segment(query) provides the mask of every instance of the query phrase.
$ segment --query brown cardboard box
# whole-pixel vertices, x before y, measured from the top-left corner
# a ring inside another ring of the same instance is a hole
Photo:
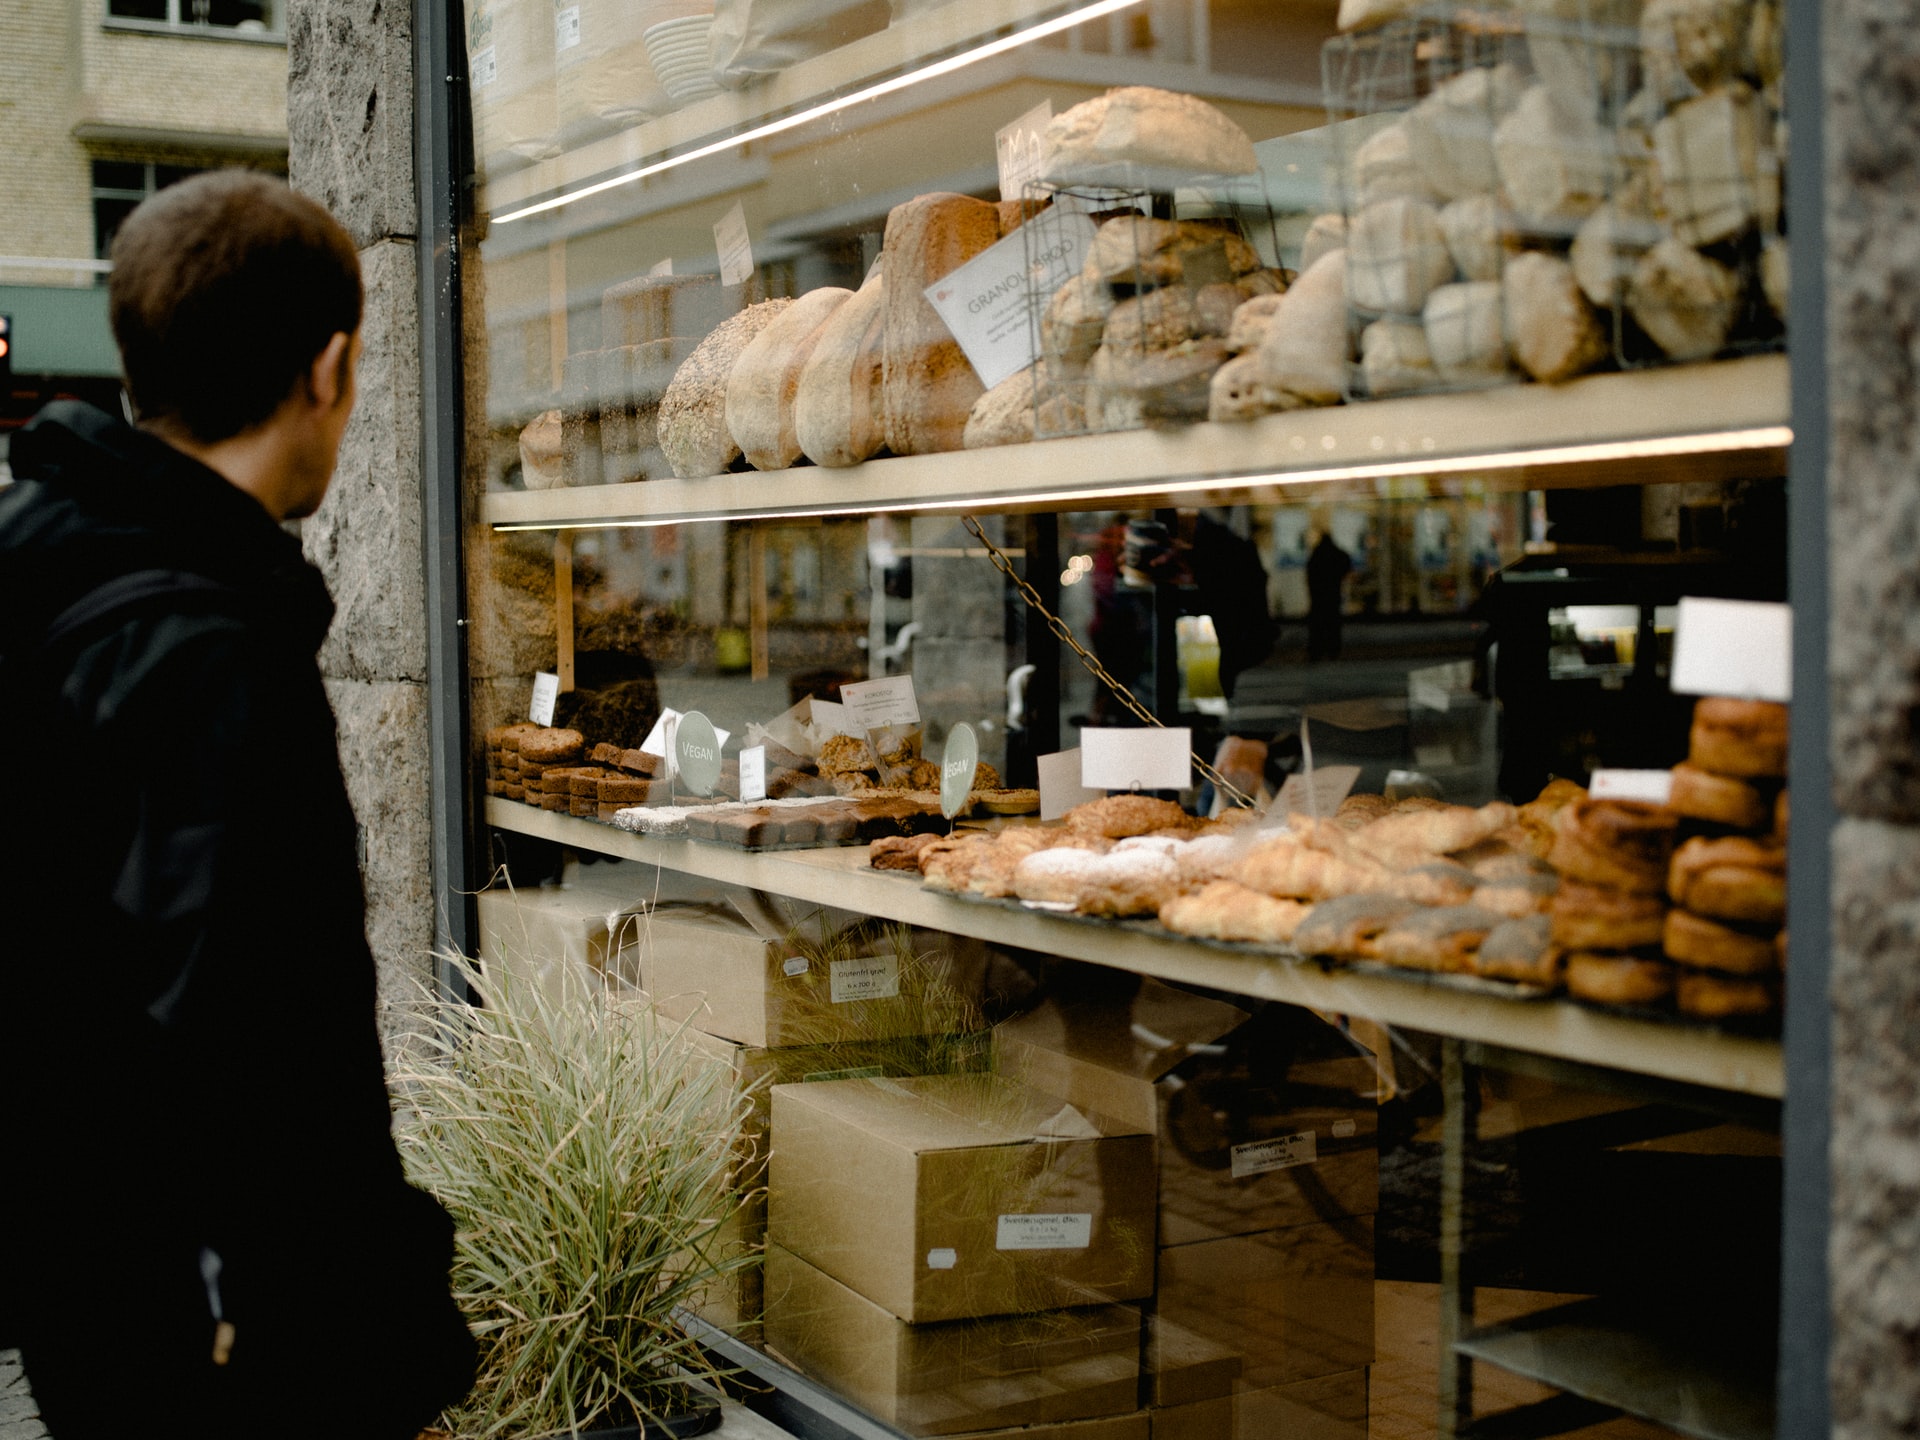
[[[1150,1440],[1150,1421],[1145,1411],[1127,1415],[990,1431],[971,1432],[950,1440]]]
[[[1230,1395],[1243,1366],[1239,1348],[1224,1345],[1181,1326],[1163,1316],[1150,1314],[1147,1321],[1147,1340],[1144,1360],[1147,1377],[1146,1402],[1156,1408],[1183,1406]]]
[[[1234,1405],[1231,1395],[1222,1395],[1204,1400],[1150,1411],[1151,1440],[1234,1440]]]
[[[943,1436],[1133,1412],[1138,1400],[1140,1314],[1131,1306],[1109,1305],[933,1324],[909,1324],[775,1244],[767,1251],[765,1336],[770,1349],[871,1414],[911,1434]]]
[[[1368,1371],[1359,1370],[1260,1390],[1241,1390],[1233,1395],[1149,1411],[1152,1440],[1368,1440]]]
[[[1159,1251],[1158,1315],[1242,1355],[1241,1387],[1255,1390],[1362,1368],[1374,1359],[1374,1270],[1372,1217],[1347,1217],[1335,1222],[1167,1248]]]
[[[1154,1185],[1151,1137],[1107,1116],[1085,1114],[1026,1086],[994,1075],[864,1079],[774,1087],[772,1117],[777,1140],[770,1163],[769,1238],[903,1319],[922,1322],[1047,1310],[1091,1301],[1140,1299],[1152,1294]]]
[[[794,917],[735,914],[719,906],[656,911],[641,927],[641,981],[664,1018],[687,1021],[705,1032],[754,1047],[785,1047],[949,1032],[969,1027],[984,968],[984,948],[976,941],[915,930],[902,956],[886,929],[847,912],[820,910]],[[846,944],[831,943],[841,934],[855,937]]]
[[[629,886],[614,882],[627,880],[617,865],[604,867],[616,875],[607,879],[593,873],[603,867],[580,867],[578,880],[567,886],[484,890],[476,897],[481,960],[484,965],[506,967],[522,978],[535,981],[557,998],[565,987],[598,986],[600,972],[618,973],[623,961],[630,967],[637,959],[637,921],[634,912],[641,904]]]

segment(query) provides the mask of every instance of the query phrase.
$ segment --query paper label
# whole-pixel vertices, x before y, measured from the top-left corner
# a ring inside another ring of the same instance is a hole
[[[1183,790],[1191,784],[1191,738],[1189,729],[1181,727],[1129,729],[1084,728],[1081,735],[1081,785],[1102,790]]]
[[[1044,164],[1044,136],[1052,117],[1052,100],[1047,100],[995,132],[995,144],[1002,201],[1018,200],[1025,197],[1028,186],[1039,180]]]
[[[802,1076],[802,1083],[807,1083],[851,1079],[881,1078],[885,1075],[884,1068],[878,1065],[870,1065],[809,1073]]]
[[[580,6],[557,8],[554,15],[555,31],[555,52],[563,52],[581,44],[581,33]]]
[[[1351,1138],[1357,1134],[1357,1127],[1356,1122],[1349,1120],[1334,1121],[1330,1128],[1331,1135],[1337,1139]]]
[[[497,81],[497,59],[495,46],[489,45],[474,53],[470,58],[470,81],[473,89],[484,89]]]
[[[754,802],[766,799],[766,754],[764,746],[755,746],[742,749],[739,758],[740,798],[743,802]]]
[[[982,382],[989,390],[1039,359],[1037,313],[1061,286],[1080,272],[1095,232],[1093,222],[1084,215],[1066,214],[1018,230],[925,289],[924,294],[958,342]],[[1038,252],[1029,256],[1029,247],[1038,244]]]
[[[840,690],[845,711],[844,721],[857,730],[868,731],[886,726],[918,724],[920,717],[911,676],[898,676],[841,685]]]
[[[1361,766],[1335,765],[1316,768],[1310,775],[1299,773],[1289,776],[1270,807],[1270,813],[1283,816],[1297,813],[1330,819],[1352,789],[1361,774]]]
[[[752,276],[754,265],[747,225],[742,204],[737,201],[713,227],[722,283],[729,285],[743,284]]]
[[[809,710],[811,722],[822,738],[852,733],[846,707],[839,703],[813,698],[810,703]]]
[[[1684,597],[1679,601],[1670,687],[1677,694],[1720,696],[1788,703],[1791,699],[1791,653],[1792,623],[1790,606],[1780,603]]]
[[[1081,785],[1081,750],[1075,748],[1039,757],[1037,763],[1041,820],[1058,819],[1074,806],[1103,798],[1103,792]]]
[[[1671,801],[1672,771],[1661,770],[1596,769],[1591,776],[1589,794],[1596,799],[1628,800],[1663,806]]]
[[[669,257],[656,262],[647,272],[649,278],[661,277],[671,277],[674,273],[673,260]]]
[[[557,675],[549,672],[535,672],[529,718],[533,724],[550,727],[553,723],[554,712],[559,692],[559,680]]]
[[[997,1220],[996,1249],[1003,1251],[1071,1249],[1086,1249],[1091,1245],[1092,1213],[1056,1213],[1052,1214],[1000,1215]]]
[[[898,957],[890,955],[859,957],[829,962],[831,1003],[837,1004],[893,998],[899,995]]]
[[[1230,1152],[1231,1177],[1238,1179],[1317,1162],[1316,1132],[1306,1131],[1297,1134],[1234,1146]]]
[[[787,958],[782,964],[782,970],[784,975],[789,978],[797,977],[808,973],[809,963],[805,957],[796,956]]]
[[[957,1266],[957,1251],[952,1248],[943,1247],[929,1250],[927,1254],[927,1265],[930,1270],[951,1270]]]

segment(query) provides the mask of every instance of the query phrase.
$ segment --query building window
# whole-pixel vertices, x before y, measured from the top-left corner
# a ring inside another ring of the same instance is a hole
[[[247,33],[265,34],[278,32],[278,0],[106,0],[108,17],[113,20],[140,21],[183,28],[204,27]]]
[[[198,167],[130,161],[95,160],[92,165],[92,195],[96,243],[96,258],[106,259],[118,229],[135,207],[156,192],[202,171],[203,167]]]

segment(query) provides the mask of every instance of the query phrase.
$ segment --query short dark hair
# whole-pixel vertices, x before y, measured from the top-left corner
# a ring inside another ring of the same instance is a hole
[[[108,289],[111,321],[133,406],[141,421],[169,421],[203,444],[227,439],[269,419],[334,334],[358,330],[364,299],[357,254],[351,238],[323,207],[272,177],[250,171],[226,170],[195,176],[156,194],[134,210],[114,239]]]

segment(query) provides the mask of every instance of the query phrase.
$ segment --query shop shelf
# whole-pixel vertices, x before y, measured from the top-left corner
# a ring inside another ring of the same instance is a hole
[[[1783,1095],[1784,1076],[1780,1043],[1774,1039],[1606,1012],[1556,999],[1521,996],[1489,982],[1468,986],[1440,985],[1417,973],[1385,969],[1328,969],[1299,959],[1176,938],[1152,926],[1090,922],[928,890],[913,876],[871,870],[865,846],[755,853],[713,844],[644,837],[601,824],[490,797],[484,813],[488,826],[729,884],[1051,955],[1102,964],[1160,978],[1303,1006],[1688,1084],[1773,1098]]]
[[[542,491],[496,492],[482,498],[481,518],[495,527],[533,529],[920,511],[1045,512],[1106,505],[1276,503],[1313,493],[1418,498],[1468,489],[1511,490],[1751,478],[1784,474],[1789,412],[1787,359],[1776,353],[1698,365],[1591,376],[1559,386],[1517,384],[1479,392],[1424,396],[1270,415],[1251,422],[1087,435],[991,449],[881,459],[845,469],[811,467]]]

